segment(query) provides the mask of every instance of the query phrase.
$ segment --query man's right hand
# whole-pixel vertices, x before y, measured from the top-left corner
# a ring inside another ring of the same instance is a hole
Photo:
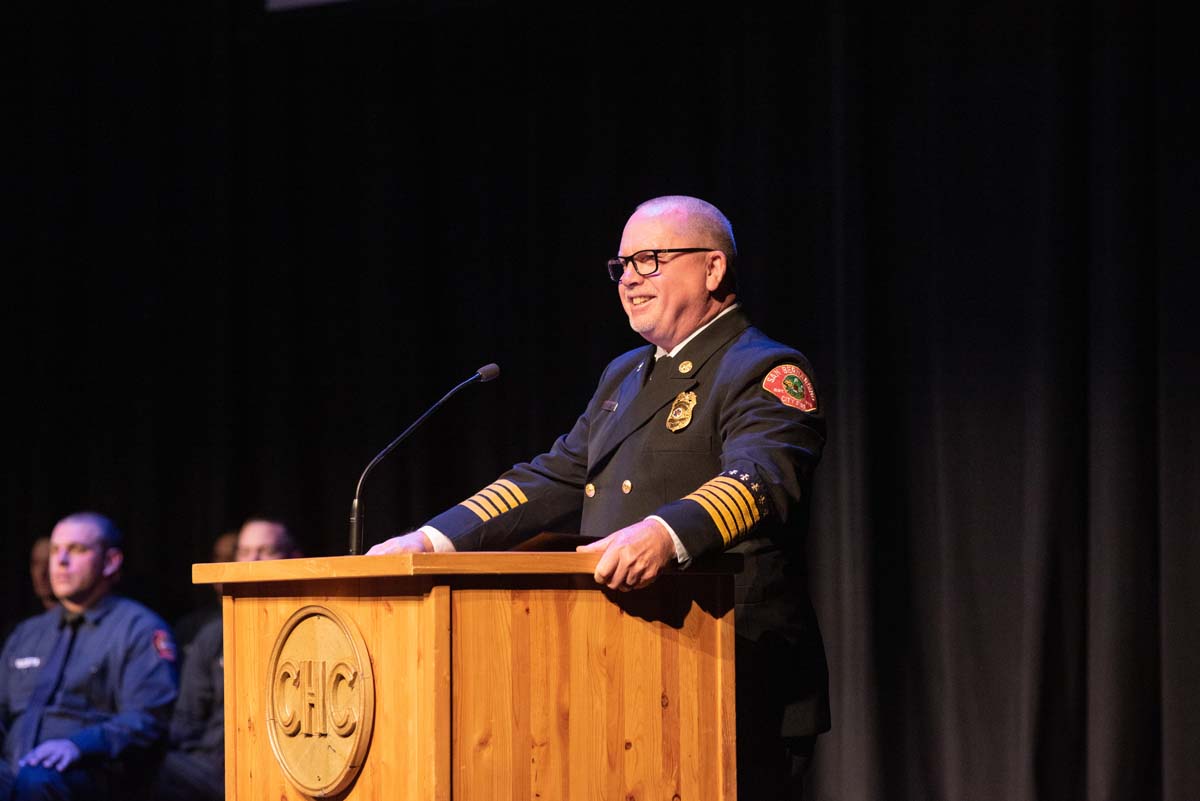
[[[19,766],[31,765],[47,767],[61,772],[80,759],[81,755],[80,749],[70,739],[53,739],[41,743],[19,760]]]
[[[425,534],[419,531],[415,531],[392,538],[373,546],[368,550],[366,555],[379,555],[399,553],[421,553],[434,551],[433,545]]]

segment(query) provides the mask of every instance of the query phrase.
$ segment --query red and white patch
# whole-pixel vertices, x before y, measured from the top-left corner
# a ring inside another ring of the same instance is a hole
[[[167,661],[175,662],[176,657],[176,651],[174,643],[170,633],[162,629],[156,629],[153,634],[153,645],[159,657]]]
[[[791,364],[783,364],[772,369],[766,376],[762,384],[762,388],[774,395],[785,405],[807,412],[814,412],[817,407],[815,393],[811,380],[798,366]]]

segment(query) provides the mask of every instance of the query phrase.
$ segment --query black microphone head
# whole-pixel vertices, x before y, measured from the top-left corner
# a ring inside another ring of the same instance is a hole
[[[496,363],[490,363],[478,369],[476,372],[480,377],[481,383],[491,381],[498,377],[500,373],[500,369]]]

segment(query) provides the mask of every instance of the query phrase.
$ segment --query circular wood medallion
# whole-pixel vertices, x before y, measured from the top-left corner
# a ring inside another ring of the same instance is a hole
[[[304,794],[314,798],[335,795],[348,786],[362,766],[371,737],[374,708],[374,684],[369,655],[364,642],[353,622],[346,616],[324,605],[308,605],[296,611],[280,629],[269,663],[266,718],[271,747],[287,778]]]

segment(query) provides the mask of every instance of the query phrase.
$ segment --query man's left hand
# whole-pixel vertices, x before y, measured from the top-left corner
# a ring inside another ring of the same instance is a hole
[[[373,546],[368,550],[366,555],[381,555],[401,553],[417,553],[434,552],[434,547],[429,538],[420,530],[397,536]]]
[[[34,748],[18,761],[21,766],[30,765],[51,768],[61,772],[81,758],[81,751],[70,739],[54,739],[45,741]]]
[[[675,546],[668,531],[658,521],[644,520],[613,533],[597,541],[577,548],[577,552],[603,552],[594,573],[595,581],[614,590],[627,591],[641,588],[651,584],[675,556]]]

